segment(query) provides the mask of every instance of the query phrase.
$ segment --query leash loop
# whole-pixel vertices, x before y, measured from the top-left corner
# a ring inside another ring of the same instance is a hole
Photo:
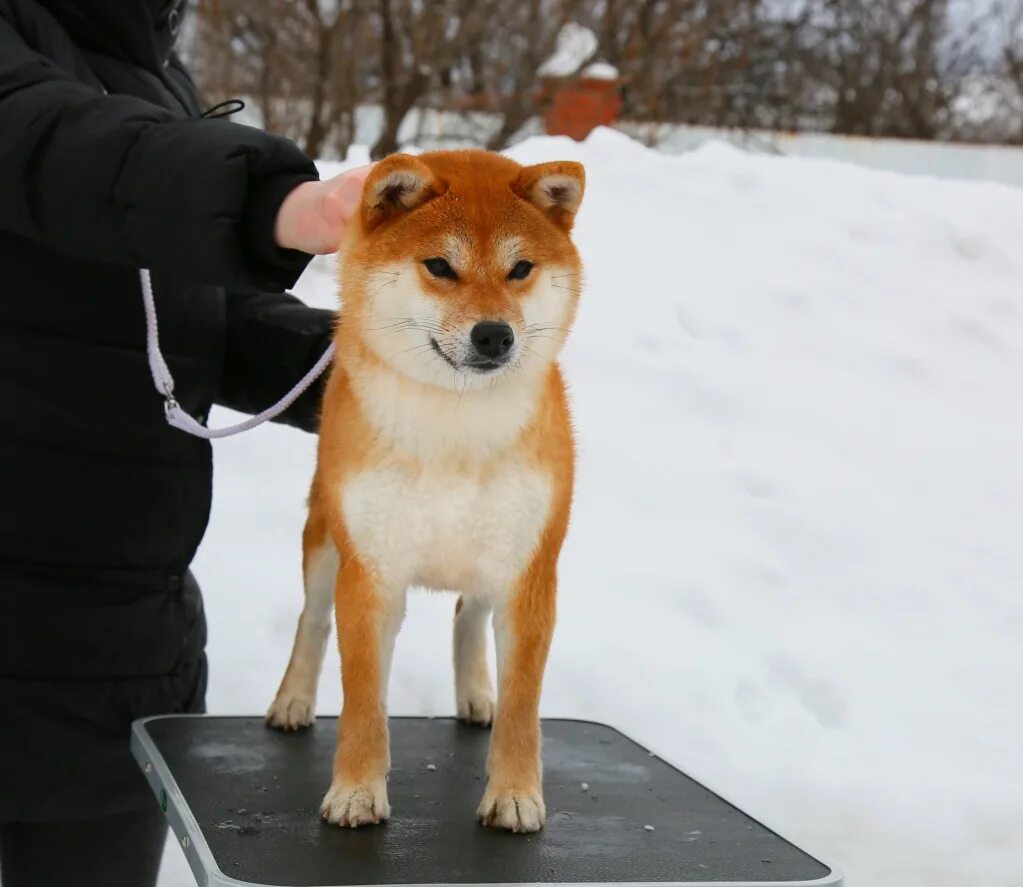
[[[331,344],[315,364],[279,401],[260,413],[234,425],[216,429],[209,428],[198,421],[183,409],[175,396],[174,379],[160,349],[158,323],[150,271],[146,269],[140,269],[139,274],[146,320],[147,357],[155,388],[164,399],[165,418],[169,425],[194,436],[208,440],[229,437],[254,428],[278,416],[290,407],[330,365],[335,353],[335,344]]]

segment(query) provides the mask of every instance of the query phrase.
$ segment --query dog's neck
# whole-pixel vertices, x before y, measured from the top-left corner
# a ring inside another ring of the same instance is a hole
[[[461,392],[411,379],[371,354],[363,347],[361,354],[343,364],[365,419],[376,433],[379,444],[399,456],[424,462],[444,460],[481,465],[512,451],[535,416],[545,389],[545,380],[553,368],[548,366],[543,372],[514,372],[494,380],[494,384],[470,388]]]

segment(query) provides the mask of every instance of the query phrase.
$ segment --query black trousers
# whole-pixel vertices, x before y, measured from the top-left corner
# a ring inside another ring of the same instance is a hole
[[[0,823],[0,878],[3,887],[155,887],[160,866],[167,830],[166,820],[155,803],[149,809],[92,820],[54,823]]]

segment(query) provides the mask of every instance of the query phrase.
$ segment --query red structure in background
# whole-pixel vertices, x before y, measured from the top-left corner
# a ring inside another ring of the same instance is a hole
[[[581,77],[568,81],[550,80],[546,86],[546,91],[553,96],[544,115],[546,131],[549,135],[566,135],[578,141],[584,140],[595,127],[609,125],[617,120],[622,106],[619,79],[588,77],[584,73]]]

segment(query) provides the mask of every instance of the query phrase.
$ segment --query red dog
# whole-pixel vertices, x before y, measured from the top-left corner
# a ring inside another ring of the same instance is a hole
[[[546,820],[541,788],[539,703],[543,673],[555,620],[556,565],[568,523],[573,480],[573,440],[563,381],[556,360],[575,314],[582,279],[579,257],[569,235],[584,189],[584,168],[570,161],[522,167],[509,159],[479,150],[392,156],[375,166],[365,185],[358,223],[340,255],[343,308],[336,335],[339,355],[325,393],[315,478],[303,540],[305,601],[288,669],[267,718],[269,724],[290,730],[310,724],[334,597],[344,694],[333,780],[320,809],[325,819],[346,827],[375,823],[389,816],[386,781],[390,763],[385,688],[409,586],[458,591],[454,641],[458,717],[493,726],[488,763],[489,782],[477,813],[484,823],[520,832],[536,832]],[[493,610],[499,666],[499,693],[496,707],[487,665],[486,622]]]

